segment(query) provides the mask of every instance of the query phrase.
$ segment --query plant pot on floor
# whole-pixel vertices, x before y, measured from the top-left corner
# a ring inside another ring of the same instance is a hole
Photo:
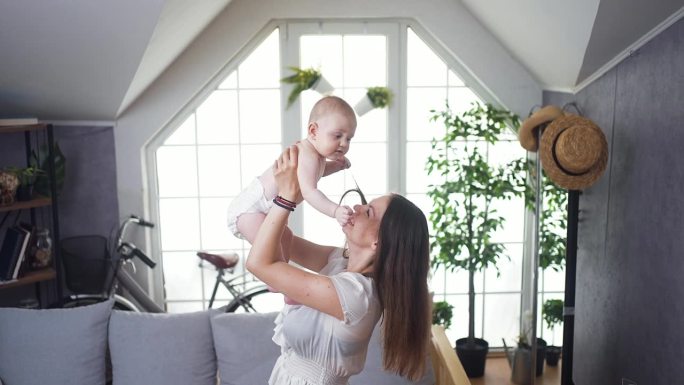
[[[558,365],[559,359],[561,354],[562,348],[558,346],[554,346],[552,345],[546,347],[546,354],[545,356],[547,365],[549,366],[553,366],[554,367]]]
[[[488,352],[488,342],[482,339],[476,338],[474,340],[474,344],[468,344],[468,337],[456,340],[456,345],[455,349],[468,377],[473,378],[482,377],[484,374],[486,359]]]

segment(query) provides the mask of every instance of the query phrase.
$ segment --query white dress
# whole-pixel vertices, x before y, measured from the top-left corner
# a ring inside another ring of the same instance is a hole
[[[269,380],[269,385],[346,385],[350,376],[359,373],[364,367],[369,341],[375,325],[380,318],[380,306],[372,279],[357,273],[345,272],[347,260],[342,257],[342,249],[336,249],[330,255],[328,264],[321,270],[320,274],[329,276],[338,294],[344,314],[344,321],[329,315],[302,305],[286,305],[276,319],[273,339],[281,348],[281,355],[275,365]]]

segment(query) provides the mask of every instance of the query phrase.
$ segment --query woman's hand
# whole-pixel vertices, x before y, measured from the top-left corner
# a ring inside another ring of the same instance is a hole
[[[303,200],[300,189],[297,175],[298,153],[299,149],[295,144],[285,149],[281,155],[276,161],[274,165],[274,176],[278,189],[279,195],[288,200],[296,202],[300,202]]]

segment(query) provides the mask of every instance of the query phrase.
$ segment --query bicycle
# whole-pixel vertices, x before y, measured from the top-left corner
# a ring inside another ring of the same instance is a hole
[[[200,263],[200,267],[204,267],[202,261],[208,262],[216,268],[217,274],[208,307],[211,309],[216,299],[217,292],[220,285],[224,286],[232,296],[232,300],[226,305],[224,310],[228,313],[241,312],[267,313],[281,310],[283,303],[283,299],[281,294],[269,291],[266,285],[251,274],[246,272],[239,274],[235,274],[235,268],[239,261],[239,257],[236,253],[224,254],[216,254],[202,251],[198,251],[197,256],[201,259]],[[232,276],[228,279],[225,278],[226,272]]]
[[[68,296],[52,307],[68,308],[93,304],[105,301],[109,299],[114,299],[114,309],[138,312],[164,313],[165,311],[154,302],[127,271],[122,268],[127,264],[132,264],[132,259],[136,257],[152,269],[157,264],[125,237],[131,224],[151,228],[155,225],[139,217],[131,215],[122,222],[116,233],[113,249],[109,247],[110,243],[108,239],[99,235],[89,235],[72,237],[61,240],[60,245],[62,249],[67,288],[75,294]],[[136,302],[132,301],[117,293],[119,288],[125,289]],[[112,254],[118,257],[115,261],[111,259]]]

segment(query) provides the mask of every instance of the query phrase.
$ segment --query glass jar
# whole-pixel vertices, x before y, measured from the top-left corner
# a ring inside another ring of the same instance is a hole
[[[32,268],[37,269],[48,267],[50,265],[52,257],[52,240],[49,233],[48,229],[41,228],[37,230],[36,235],[35,246],[32,263]]]

